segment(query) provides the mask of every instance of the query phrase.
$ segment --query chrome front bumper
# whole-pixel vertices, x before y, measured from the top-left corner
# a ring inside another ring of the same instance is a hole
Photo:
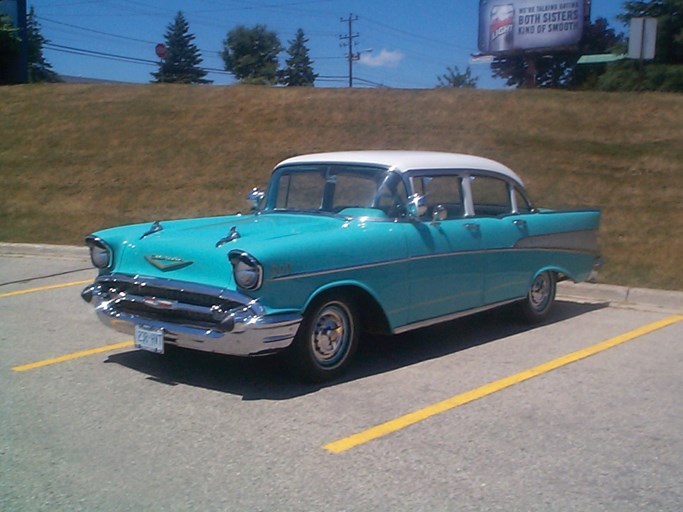
[[[136,325],[162,330],[165,344],[204,351],[231,355],[248,356],[265,354],[282,350],[291,344],[303,317],[298,314],[285,314],[267,315],[263,307],[256,301],[235,292],[218,288],[165,279],[113,274],[98,277],[93,284],[85,288],[81,294],[84,300],[94,306],[98,318],[106,325],[120,332],[133,335]]]

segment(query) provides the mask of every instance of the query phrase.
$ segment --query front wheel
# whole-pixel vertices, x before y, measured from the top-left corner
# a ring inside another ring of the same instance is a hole
[[[526,297],[520,304],[522,316],[529,322],[534,323],[542,322],[548,315],[554,302],[556,293],[556,273],[549,271],[545,271],[538,274],[534,279],[531,284]]]
[[[317,299],[310,305],[305,314],[288,354],[290,362],[301,378],[310,382],[324,382],[335,378],[342,374],[350,362],[357,348],[359,336],[358,314],[351,300],[344,294],[326,295]]]

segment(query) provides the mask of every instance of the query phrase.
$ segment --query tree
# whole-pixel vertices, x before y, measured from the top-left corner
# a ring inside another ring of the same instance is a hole
[[[650,0],[648,1],[628,1],[624,3],[624,13],[618,17],[625,24],[629,24],[632,17],[653,17],[658,19],[655,63],[668,64],[683,64],[683,0]]]
[[[464,73],[459,72],[459,67],[455,66],[452,68],[447,66],[447,72],[443,75],[437,77],[438,81],[437,88],[475,88],[479,77],[472,77],[472,73],[470,68],[468,65]]]
[[[18,36],[18,30],[11,22],[9,16],[0,15],[0,85],[7,84],[12,82],[13,67],[18,57],[20,40]]]
[[[657,19],[657,38],[655,50],[655,57],[653,61],[640,62],[629,60],[616,63],[609,65],[606,73],[600,77],[599,88],[606,90],[628,91],[633,90],[649,90],[675,92],[683,92],[683,0],[652,0],[648,1],[627,1],[624,5],[625,12],[618,17],[626,25],[630,24],[630,20],[635,17],[653,17]]]
[[[200,51],[194,43],[195,36],[189,32],[189,24],[180,10],[173,21],[168,25],[165,35],[167,53],[160,63],[158,72],[151,73],[156,83],[183,83],[201,84],[212,83],[204,78],[207,72],[199,67],[203,60]]]
[[[270,31],[263,25],[257,25],[251,28],[240,25],[230,31],[224,41],[224,49],[221,55],[224,61],[226,70],[230,72],[243,83],[266,85],[273,85],[277,79],[278,55],[282,50],[281,44],[275,32]]]
[[[598,18],[593,22],[585,27],[581,43],[579,49],[579,56],[589,54],[622,53],[621,49],[624,43],[624,38],[623,34],[617,34],[613,28],[609,27],[608,21],[604,18]],[[594,89],[600,76],[606,72],[607,64],[577,65],[575,61],[572,65],[572,73],[568,82],[568,85],[573,88]]]
[[[58,75],[52,69],[52,67],[43,55],[43,45],[50,43],[41,35],[41,28],[36,18],[34,7],[31,5],[27,18],[27,46],[28,82],[60,82]]]
[[[279,83],[289,86],[313,86],[318,75],[314,73],[312,66],[312,62],[308,54],[309,51],[306,45],[308,41],[305,37],[302,28],[298,29],[294,40],[288,41],[290,45],[287,51],[289,57],[286,61],[286,67],[282,70],[278,72],[278,79]]]
[[[588,54],[605,53],[621,41],[622,36],[615,34],[605,18],[599,18],[593,23],[587,24],[584,29],[582,38],[576,48],[545,53],[521,53],[509,54],[496,57],[491,65],[493,76],[505,79],[508,86],[522,87],[528,84],[530,77],[535,87],[544,88],[575,87],[581,87],[591,80],[595,81],[594,74],[597,69],[585,70],[576,64],[581,55]]]

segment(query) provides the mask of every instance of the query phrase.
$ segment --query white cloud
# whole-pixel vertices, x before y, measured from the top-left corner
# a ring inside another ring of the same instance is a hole
[[[359,62],[362,64],[372,67],[386,67],[393,68],[397,67],[404,57],[404,55],[400,50],[392,51],[382,49],[378,54],[366,53],[361,52]]]

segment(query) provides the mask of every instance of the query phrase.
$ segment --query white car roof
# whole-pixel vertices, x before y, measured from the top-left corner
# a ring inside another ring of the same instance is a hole
[[[308,163],[321,163],[366,164],[386,166],[397,172],[404,172],[415,170],[437,169],[442,170],[452,169],[457,170],[483,170],[501,174],[515,181],[523,186],[521,178],[513,171],[499,162],[482,157],[464,154],[428,151],[378,150],[346,151],[309,154],[293,157],[280,162],[277,167],[285,165]]]

